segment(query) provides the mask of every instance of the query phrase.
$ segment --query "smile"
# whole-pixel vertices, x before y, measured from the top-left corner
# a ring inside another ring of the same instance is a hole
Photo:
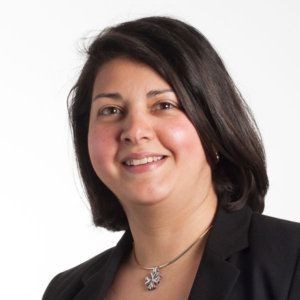
[[[158,161],[164,158],[164,156],[149,156],[151,157],[146,157],[142,159],[133,159],[127,160],[123,163],[128,166],[134,166],[143,165],[154,162]]]

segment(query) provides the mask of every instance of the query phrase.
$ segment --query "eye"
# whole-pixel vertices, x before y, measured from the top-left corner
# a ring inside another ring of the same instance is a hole
[[[157,103],[154,105],[156,111],[157,110],[167,110],[172,109],[177,107],[177,105],[173,104],[174,103],[163,101],[165,102],[161,102]]]
[[[122,111],[119,107],[113,106],[108,106],[101,108],[98,112],[98,116],[103,116],[118,115],[122,113]]]

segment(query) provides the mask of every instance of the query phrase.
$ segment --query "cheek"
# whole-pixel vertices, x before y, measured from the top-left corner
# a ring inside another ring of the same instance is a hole
[[[100,173],[102,168],[106,169],[106,165],[110,162],[114,152],[114,148],[113,143],[112,136],[110,132],[106,130],[100,130],[90,129],[88,135],[88,149],[91,162],[97,174],[99,174]]]
[[[169,131],[168,138],[170,142],[175,153],[184,155],[189,154],[193,159],[196,157],[199,159],[206,159],[205,155],[200,139],[196,130],[192,124],[188,119],[179,120],[173,124]]]

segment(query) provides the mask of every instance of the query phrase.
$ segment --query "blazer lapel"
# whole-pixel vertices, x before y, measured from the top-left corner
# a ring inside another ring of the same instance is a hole
[[[189,300],[203,299],[208,300],[217,300],[230,299],[229,296],[239,276],[240,272],[238,268],[226,260],[228,258],[234,253],[240,251],[248,246],[248,232],[252,214],[252,210],[248,207],[247,207],[235,212],[227,212],[223,209],[219,208],[216,215],[213,228],[208,239],[206,247],[200,264],[190,293]]]
[[[99,300],[104,299],[105,294],[107,290],[111,284],[118,269],[122,261],[122,259],[128,255],[132,247],[132,236],[130,231],[126,231],[115,247],[112,251],[106,263],[94,272],[89,273],[85,275],[82,279],[84,286],[82,290],[74,297],[74,300]]]

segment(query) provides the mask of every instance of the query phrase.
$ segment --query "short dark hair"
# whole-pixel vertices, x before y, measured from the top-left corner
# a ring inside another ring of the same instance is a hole
[[[181,104],[184,111],[197,130],[205,152],[207,160],[211,167],[213,184],[220,205],[230,211],[238,210],[248,204],[254,211],[261,213],[264,208],[264,198],[268,188],[268,179],[266,169],[265,155],[260,133],[250,110],[235,86],[222,61],[207,39],[195,28],[177,19],[157,16],[143,18],[123,23],[104,29],[93,41],[87,50],[87,59],[76,83],[69,94],[68,103],[69,114],[78,166],[88,199],[90,203],[94,222],[96,226],[101,226],[113,231],[128,229],[128,221],[124,211],[118,199],[112,192],[97,176],[92,166],[89,156],[87,139],[89,118],[93,85],[98,70],[105,63],[117,57],[126,57],[148,65],[159,73],[174,90]],[[215,158],[217,151],[221,159]]]

